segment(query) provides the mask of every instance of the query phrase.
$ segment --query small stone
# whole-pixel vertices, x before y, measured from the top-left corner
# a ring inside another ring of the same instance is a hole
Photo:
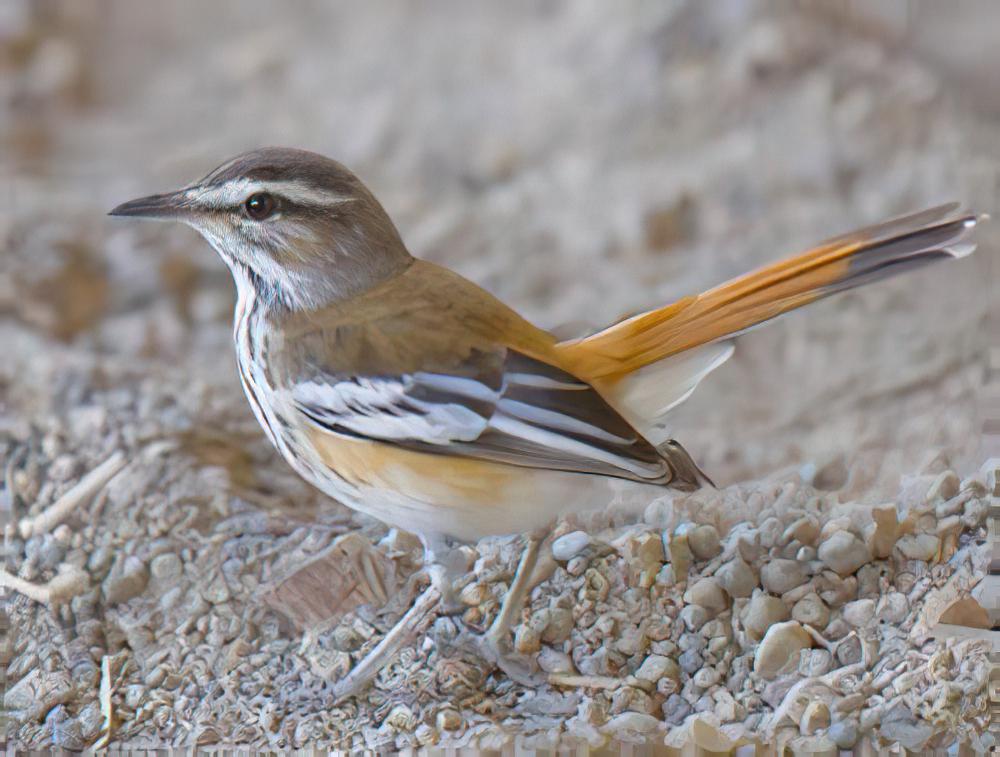
[[[404,733],[412,732],[416,727],[419,720],[414,714],[411,708],[403,704],[396,704],[385,717],[383,722],[394,731]]]
[[[591,544],[592,540],[589,534],[583,531],[575,531],[563,535],[554,540],[551,548],[554,559],[560,562],[566,562],[580,554]]]
[[[814,734],[818,731],[829,727],[831,720],[831,716],[829,708],[825,702],[817,700],[809,703],[805,708],[800,721],[800,732],[804,735],[808,736]]]
[[[103,584],[102,589],[106,602],[111,605],[127,601],[143,592],[148,584],[149,576],[146,564],[134,556],[129,556],[124,559],[116,562]]]
[[[569,560],[566,566],[566,572],[573,576],[579,576],[584,574],[588,566],[588,559],[584,556],[579,555]]]
[[[871,599],[861,599],[845,604],[842,610],[843,617],[845,621],[856,628],[862,627],[868,624],[874,616],[875,612],[875,602]]]
[[[907,709],[905,717],[884,722],[880,726],[880,736],[891,744],[898,744],[910,751],[922,753],[927,742],[934,734],[935,730],[933,726],[925,721],[918,721]]]
[[[852,573],[872,559],[868,547],[848,531],[837,531],[831,535],[819,546],[818,557],[832,570],[843,576]]]
[[[678,680],[680,676],[679,664],[670,658],[663,655],[652,654],[647,656],[635,673],[635,677],[641,680],[655,685],[661,678],[668,677]]]
[[[736,540],[737,551],[742,559],[748,563],[752,563],[758,559],[762,553],[760,533],[754,529],[748,529],[739,535]]]
[[[572,659],[568,654],[549,647],[543,647],[538,656],[537,661],[540,668],[547,673],[554,674],[575,674],[576,672]]]
[[[694,650],[689,650],[678,656],[678,663],[682,671],[689,675],[693,675],[703,666],[704,662],[703,658],[699,653]]]
[[[696,631],[702,627],[709,618],[707,610],[702,606],[695,604],[689,604],[684,607],[679,616],[681,620],[689,631]]]
[[[831,669],[832,657],[831,653],[825,649],[803,649],[800,653],[798,672],[802,675],[808,677],[812,677],[824,675]]]
[[[639,712],[629,711],[615,716],[602,726],[600,730],[605,733],[616,736],[626,736],[630,734],[646,734],[656,729],[660,724],[659,720],[648,714]]]
[[[890,556],[899,536],[899,523],[897,510],[895,504],[890,504],[874,507],[871,512],[874,526],[868,540],[870,550],[875,558],[884,559]]]
[[[640,712],[648,714],[652,714],[654,707],[654,703],[651,697],[643,688],[630,685],[623,685],[613,692],[611,704],[611,713],[616,714],[626,711]]]
[[[462,727],[463,721],[462,717],[456,709],[448,708],[444,708],[437,713],[436,720],[437,729],[444,731],[454,731]]]
[[[737,557],[722,565],[716,573],[715,577],[720,585],[731,597],[738,598],[750,597],[756,585],[756,580],[750,567],[741,557]]]
[[[761,581],[765,589],[774,594],[780,595],[805,583],[808,577],[801,563],[793,560],[783,559],[776,559],[765,564],[761,569]]]
[[[687,574],[694,557],[687,540],[687,530],[679,527],[674,533],[670,534],[667,540],[667,550],[674,583],[678,583],[687,580]]]
[[[473,582],[463,587],[459,594],[459,599],[462,604],[471,607],[477,607],[487,600],[490,596],[490,592],[489,588],[485,583]]]
[[[702,629],[702,635],[707,638],[723,638],[727,641],[731,639],[731,626],[729,622],[718,619],[712,619],[705,624]]]
[[[827,730],[826,734],[840,749],[845,750],[852,749],[858,741],[858,729],[857,724],[854,720],[846,719],[834,722]]]
[[[686,591],[683,597],[684,601],[701,606],[713,617],[729,608],[729,599],[725,591],[715,578],[709,577],[698,580]]]
[[[704,650],[707,644],[706,638],[702,633],[684,632],[678,641],[678,647],[684,651],[693,650],[700,652]]]
[[[786,543],[790,542],[794,540],[799,542],[804,545],[813,545],[818,537],[820,532],[819,525],[815,518],[808,516],[802,516],[790,524],[785,530],[782,536],[782,541]]]
[[[674,725],[678,725],[685,720],[692,711],[691,705],[679,694],[675,693],[667,698],[662,707],[664,719],[668,724]]]
[[[183,566],[181,560],[175,553],[169,552],[155,556],[150,564],[150,569],[153,579],[162,584],[168,584],[177,581],[180,577],[183,571]]]
[[[1000,457],[995,457],[987,460],[980,468],[980,473],[985,482],[986,492],[991,496],[1000,497]]]
[[[525,623],[518,626],[515,636],[514,645],[517,652],[523,654],[533,654],[538,652],[541,648],[541,641],[539,633],[529,623]]]
[[[836,656],[841,665],[845,666],[855,664],[861,662],[863,653],[861,640],[856,636],[850,636],[842,641],[837,647],[836,652]]]
[[[719,555],[722,550],[719,534],[715,526],[704,524],[695,527],[688,534],[688,544],[693,555],[699,560],[709,560]]]
[[[774,624],[787,620],[789,616],[787,607],[780,599],[766,594],[759,594],[747,604],[743,614],[743,623],[750,637],[754,640],[761,639]]]
[[[891,592],[880,598],[876,610],[876,615],[879,620],[892,624],[897,625],[903,622],[909,613],[909,602],[905,594],[898,592]]]
[[[931,561],[937,556],[940,545],[940,541],[935,535],[923,533],[924,534],[908,534],[900,538],[895,546],[905,558],[914,560]]]
[[[418,745],[425,747],[435,745],[439,739],[439,734],[437,729],[425,723],[421,723],[414,731],[414,737]]]
[[[770,549],[778,544],[782,531],[782,521],[778,518],[773,516],[765,519],[760,525],[758,530],[761,544],[765,548]]]
[[[849,516],[843,515],[836,517],[832,517],[825,521],[821,529],[820,538],[820,542],[828,540],[833,534],[843,531],[852,531],[852,520]]]
[[[797,602],[792,610],[792,618],[802,624],[811,626],[818,629],[825,628],[830,620],[830,610],[816,593],[810,593]]]
[[[811,647],[812,639],[799,623],[792,621],[773,624],[755,649],[753,668],[754,672],[764,678],[772,679],[781,673],[794,670],[798,663],[800,651]]]
[[[720,675],[717,670],[711,667],[705,667],[695,673],[693,677],[693,681],[695,685],[703,689],[707,689],[719,683],[720,679]]]
[[[625,554],[626,562],[629,568],[630,583],[646,589],[652,586],[664,562],[664,554],[662,538],[658,534],[650,533],[644,533],[627,540]]]
[[[951,499],[958,494],[960,486],[960,480],[956,473],[949,470],[939,474],[928,489],[925,499],[927,503],[933,504]]]
[[[542,640],[548,644],[557,644],[563,642],[569,637],[574,625],[572,613],[570,610],[562,607],[552,607],[550,611],[549,621],[542,634]]]

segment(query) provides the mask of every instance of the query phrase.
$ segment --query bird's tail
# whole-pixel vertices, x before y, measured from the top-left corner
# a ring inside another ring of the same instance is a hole
[[[958,204],[948,204],[874,225],[832,239],[794,257],[766,266],[695,296],[689,296],[667,306],[630,318],[588,337],[558,344],[558,351],[576,373],[600,384],[611,385],[643,368],[685,353],[691,368],[682,372],[697,374],[694,382],[729,356],[730,347],[720,343],[784,313],[827,296],[907,271],[940,260],[962,257],[972,252],[976,245],[965,240],[979,219],[976,215],[960,211]]]

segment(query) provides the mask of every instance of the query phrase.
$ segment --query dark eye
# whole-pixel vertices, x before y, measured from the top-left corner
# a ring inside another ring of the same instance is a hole
[[[262,220],[273,214],[277,206],[274,196],[267,193],[257,193],[252,195],[245,201],[244,206],[247,214],[251,219],[258,220]]]

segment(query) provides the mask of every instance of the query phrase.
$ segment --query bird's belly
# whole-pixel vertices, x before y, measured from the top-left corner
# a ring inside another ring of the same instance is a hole
[[[544,526],[562,514],[602,508],[611,502],[616,489],[611,480],[600,476],[514,466],[472,459],[422,453],[372,441],[351,438],[311,429],[306,432],[310,445],[326,470],[316,469],[310,481],[352,508],[409,531],[426,534],[444,534],[472,542],[486,536],[522,533]]]

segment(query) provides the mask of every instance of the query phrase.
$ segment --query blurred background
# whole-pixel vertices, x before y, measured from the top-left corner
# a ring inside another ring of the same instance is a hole
[[[387,207],[414,254],[455,267],[544,326],[600,324],[703,288],[857,226],[954,198],[981,212],[993,211],[1000,146],[1000,92],[995,85],[1000,8],[991,3],[711,2],[370,3],[170,2],[8,2],[0,6],[1,193],[0,326],[5,357],[0,366],[0,424],[16,437],[31,425],[60,424],[80,403],[111,406],[99,393],[155,384],[167,403],[200,386],[216,403],[157,422],[168,428],[255,431],[237,380],[230,344],[232,285],[212,251],[188,229],[114,221],[103,214],[117,202],[191,181],[241,150],[272,144],[306,148],[334,156],[358,172]],[[986,226],[979,255],[824,302],[744,338],[730,364],[710,378],[675,418],[675,433],[720,484],[805,464],[826,487],[873,499],[941,454],[961,470],[979,460],[979,406],[997,232]]]
[[[130,465],[48,534],[6,530],[3,562],[38,591],[67,565],[76,570],[72,601],[50,606],[9,592],[2,607],[17,630],[4,705],[15,713],[20,744],[82,749],[113,730],[122,743],[308,743],[322,728],[334,744],[383,720],[392,698],[374,708],[329,709],[323,687],[343,674],[324,645],[347,625],[312,645],[268,607],[267,586],[359,523],[297,479],[262,436],[239,385],[231,341],[233,286],[221,261],[190,229],[109,219],[105,212],[125,200],[193,181],[239,151],[266,145],[297,146],[333,156],[358,172],[388,209],[414,254],[456,268],[544,326],[580,331],[706,288],[858,226],[953,199],[995,217],[1000,146],[999,7],[997,3],[724,1],[347,2],[3,0],[0,11],[0,513],[12,524],[42,512],[112,454]],[[732,360],[708,379],[672,419],[674,433],[719,485],[744,484],[724,494],[749,510],[774,501],[783,481],[800,477],[836,500],[887,501],[907,475],[954,469],[963,477],[982,463],[989,338],[997,333],[998,222],[982,227],[978,254],[824,301],[743,337]],[[315,507],[316,521],[297,529],[261,513],[286,504]],[[704,512],[726,532],[741,510]],[[389,669],[386,691],[403,690],[410,674]],[[364,538],[381,539],[385,528],[362,520]]]

